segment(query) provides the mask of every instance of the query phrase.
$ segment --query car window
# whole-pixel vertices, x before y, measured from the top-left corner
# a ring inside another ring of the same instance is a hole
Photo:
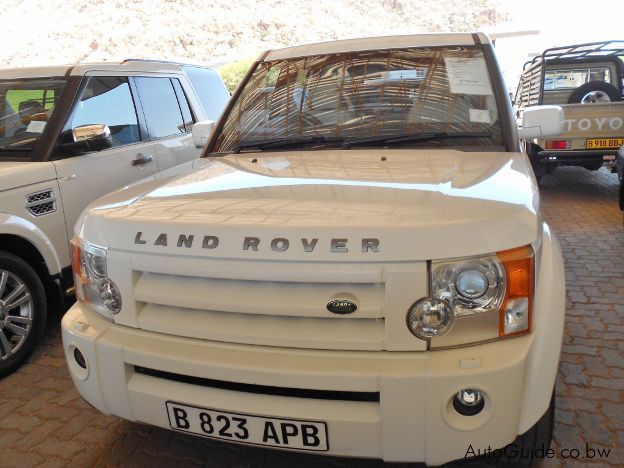
[[[190,66],[182,66],[195,89],[208,119],[216,121],[219,117],[226,105],[230,97],[229,93],[219,75],[215,71],[205,68]]]
[[[141,140],[136,111],[127,78],[119,77],[91,77],[74,112],[71,121],[71,128],[91,124],[106,124],[110,129],[114,147],[135,143]]]
[[[600,66],[601,67],[583,68],[575,69],[547,70],[545,74],[544,83],[544,90],[567,89],[573,89],[592,81],[601,81],[610,83],[610,71],[608,67]]]
[[[32,151],[44,133],[48,122],[52,115],[56,104],[66,86],[66,80],[58,77],[51,77],[47,78],[0,80],[0,157],[21,157],[29,160],[33,155]]]
[[[179,103],[170,79],[165,78],[140,77],[135,79],[141,100],[147,123],[148,131],[152,139],[160,138],[183,134],[187,132],[185,123],[183,119]]]
[[[192,127],[194,120],[186,96],[179,80],[177,79],[171,79],[173,84],[183,118],[184,125],[187,133],[188,132],[192,131]]]

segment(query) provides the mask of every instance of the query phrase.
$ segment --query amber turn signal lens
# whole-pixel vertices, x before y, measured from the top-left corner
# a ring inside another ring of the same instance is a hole
[[[82,287],[86,282],[83,271],[81,263],[81,259],[82,251],[79,240],[73,239],[70,242],[71,263],[73,274],[76,298],[81,301],[85,300]]]
[[[522,247],[496,253],[504,266],[507,284],[505,296],[503,300],[499,318],[499,337],[505,337],[514,336],[530,332],[532,324],[532,312],[534,288],[534,252],[530,246]]]

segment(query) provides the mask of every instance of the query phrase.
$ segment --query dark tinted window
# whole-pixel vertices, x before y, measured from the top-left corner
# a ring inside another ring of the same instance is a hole
[[[216,121],[224,109],[230,97],[228,92],[220,76],[213,70],[198,67],[184,66],[185,71],[197,93],[208,119]]]
[[[186,128],[182,116],[179,104],[172,84],[170,78],[161,78],[142,77],[135,78],[144,111],[148,129],[151,138],[161,138],[186,133]]]
[[[74,128],[78,126],[92,124],[106,124],[110,128],[114,147],[135,143],[141,140],[136,112],[127,78],[119,77],[91,77],[84,91],[72,118],[70,127]]]
[[[192,126],[194,122],[192,114],[185,94],[179,80],[177,79],[171,79],[175,90],[179,105],[181,110],[186,131],[188,132],[192,131]]]

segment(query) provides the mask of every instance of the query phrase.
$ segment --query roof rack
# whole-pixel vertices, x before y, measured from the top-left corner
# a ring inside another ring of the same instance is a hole
[[[581,59],[587,57],[611,57],[624,56],[624,40],[612,40],[610,41],[605,41],[556,47],[547,49],[540,55],[525,63],[523,69],[525,69],[532,64],[542,61],[548,61],[560,59]]]
[[[603,57],[624,59],[624,40],[611,40],[598,42],[570,45],[551,48],[547,49],[540,55],[538,55],[524,64],[523,69],[514,100],[514,104],[518,104],[522,107],[536,105],[541,102],[543,95],[543,82],[545,74],[545,64],[557,60],[581,60],[590,57],[598,58]]]

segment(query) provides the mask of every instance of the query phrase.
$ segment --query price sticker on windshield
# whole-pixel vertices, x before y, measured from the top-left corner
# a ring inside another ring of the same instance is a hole
[[[486,64],[484,59],[480,57],[472,58],[445,57],[446,70],[451,92],[455,94],[487,95],[493,95],[490,83]]]

